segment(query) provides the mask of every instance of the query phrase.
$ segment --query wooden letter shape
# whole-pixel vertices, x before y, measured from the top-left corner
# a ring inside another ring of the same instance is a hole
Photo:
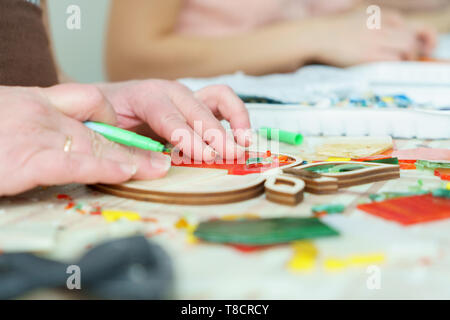
[[[270,201],[276,202],[282,204],[291,205],[295,205],[303,200],[303,192],[305,185],[304,181],[293,177],[279,175],[277,176],[271,176],[267,178],[265,184],[266,198]]]

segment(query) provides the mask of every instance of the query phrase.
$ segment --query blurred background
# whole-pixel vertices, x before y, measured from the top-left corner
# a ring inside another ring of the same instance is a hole
[[[106,28],[106,23],[108,15],[110,1],[106,0],[78,0],[74,2],[73,0],[50,0],[48,2],[53,40],[58,62],[67,75],[73,79],[82,82],[96,82],[104,80],[103,50]],[[66,12],[68,5],[77,4],[81,9],[81,30],[69,30],[66,26],[66,20],[68,16]]]
[[[106,0],[48,0],[50,15],[51,28],[53,40],[58,62],[67,75],[72,79],[77,81],[86,83],[102,81],[106,80],[105,73],[105,67],[103,62],[104,50],[104,42],[106,38],[106,24],[108,17],[109,7],[112,1]],[[81,30],[71,30],[66,27],[66,20],[68,16],[66,12],[68,5],[77,4],[81,9]],[[450,34],[441,35],[439,45],[434,54],[435,57],[449,59],[450,57]]]

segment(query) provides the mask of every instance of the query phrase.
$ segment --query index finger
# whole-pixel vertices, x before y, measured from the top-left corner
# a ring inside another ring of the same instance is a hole
[[[184,116],[187,122],[202,139],[215,149],[222,158],[229,159],[241,158],[243,156],[244,152],[243,148],[237,145],[232,135],[228,134],[227,132],[220,122],[214,115],[212,111],[200,100],[196,98],[188,88],[181,87],[177,88],[176,93],[172,94],[172,100],[176,106]]]
[[[138,109],[136,114],[152,128],[156,134],[172,143],[176,148],[181,150],[183,154],[193,159],[198,160],[211,161],[215,159],[217,154],[211,147],[207,145],[197,133],[188,125],[187,121],[169,97],[163,94],[160,94],[158,103],[157,103],[151,108],[146,108]],[[153,100],[155,100],[155,95],[152,96]],[[151,94],[147,92],[144,94]]]
[[[211,110],[215,114],[222,117],[229,122],[232,129],[237,132],[236,139],[239,144],[243,146],[249,146],[251,143],[251,127],[249,115],[244,103],[234,92],[230,87],[222,85],[215,85],[206,87],[195,92],[195,96],[206,104]]]

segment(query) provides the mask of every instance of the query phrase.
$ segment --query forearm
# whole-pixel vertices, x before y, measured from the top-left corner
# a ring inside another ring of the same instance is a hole
[[[171,33],[166,36],[152,39],[138,38],[133,39],[134,44],[126,42],[120,43],[116,41],[109,44],[108,63],[109,76],[113,80],[120,80],[134,78],[140,78],[157,77],[171,79],[190,76],[204,77],[241,71],[256,75],[284,71],[294,70],[312,58],[313,52],[311,47],[312,35],[306,25],[292,22],[269,26],[253,32],[233,36],[212,38],[187,36]]]
[[[366,0],[366,5],[372,5],[374,4],[402,11],[403,12],[413,12],[417,13],[432,12],[437,12],[443,10],[450,5],[450,0],[426,0],[428,1],[420,0]]]
[[[408,19],[414,22],[424,23],[431,26],[441,33],[446,33],[450,32],[450,5],[445,8],[441,10],[432,12],[414,13],[408,14]]]

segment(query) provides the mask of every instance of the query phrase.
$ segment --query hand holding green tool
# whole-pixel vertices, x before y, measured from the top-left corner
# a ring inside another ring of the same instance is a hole
[[[134,132],[123,129],[106,124],[102,123],[88,121],[83,123],[92,130],[102,135],[109,140],[128,146],[135,147],[146,150],[149,150],[157,152],[170,152],[170,149],[166,148],[164,145],[157,141],[152,140],[152,139],[138,134]]]

